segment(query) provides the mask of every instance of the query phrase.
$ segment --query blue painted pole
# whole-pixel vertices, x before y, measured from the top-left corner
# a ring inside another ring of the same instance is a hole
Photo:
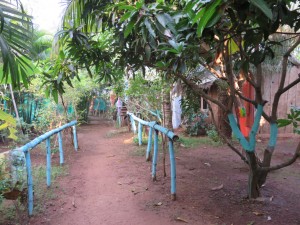
[[[148,138],[148,142],[146,156],[146,161],[149,161],[150,159],[150,155],[152,144],[152,137],[153,129],[154,128],[150,127]]]
[[[157,164],[158,148],[158,133],[160,132],[156,131],[154,133],[154,148],[153,152],[152,167],[152,180],[155,181],[156,179],[156,168]]]
[[[277,140],[278,132],[278,127],[277,123],[271,123],[270,126],[270,138],[268,143],[269,147],[274,148],[275,148]]]
[[[250,144],[244,136],[240,130],[237,125],[237,123],[235,119],[233,114],[231,113],[227,115],[230,123],[230,126],[234,135],[235,135],[241,145],[242,145],[243,149],[249,152],[253,152],[255,150],[253,149],[252,149]]]
[[[131,115],[130,117],[131,123],[133,132],[134,132],[135,135],[136,133],[136,126],[135,121]]]
[[[139,121],[138,128],[138,138],[139,144],[141,147],[142,143],[142,125]]]
[[[169,148],[170,162],[171,178],[171,198],[172,200],[176,200],[176,167],[175,156],[174,151],[173,142],[170,138],[169,140]]]
[[[31,163],[30,152],[28,151],[25,152],[26,161],[27,177],[28,195],[28,215],[31,216],[32,216],[33,212],[33,183],[31,167]]]
[[[252,126],[250,133],[249,143],[252,149],[255,150],[256,144],[256,135],[258,131],[259,127],[259,122],[260,122],[263,111],[263,106],[258,104],[257,109],[253,125]]]
[[[60,165],[63,165],[64,161],[63,145],[62,140],[62,136],[61,132],[58,132],[58,140],[59,146],[60,160]]]
[[[77,137],[76,126],[74,126],[76,125],[72,126],[73,132],[74,145],[75,151],[78,151],[78,146]]]
[[[50,138],[47,138],[46,141],[46,149],[47,155],[46,160],[47,158],[46,173],[47,183],[47,187],[50,187],[51,183],[51,147]]]

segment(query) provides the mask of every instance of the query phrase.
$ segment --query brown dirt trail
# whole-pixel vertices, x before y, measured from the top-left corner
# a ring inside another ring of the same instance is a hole
[[[151,181],[151,162],[145,162],[145,153],[146,146],[138,147],[132,143],[132,133],[127,132],[111,135],[114,128],[106,120],[98,125],[89,125],[80,127],[78,133],[80,150],[66,158],[69,165],[69,175],[61,179],[59,183],[59,188],[55,189],[58,197],[46,205],[43,215],[39,214],[30,219],[29,224],[70,225],[151,225],[155,224],[168,225],[179,224],[212,225],[223,224],[246,225],[250,224],[287,225],[300,225],[300,189],[299,161],[287,168],[270,174],[269,180],[263,190],[264,200],[253,202],[245,199],[247,180],[247,166],[225,146],[217,147],[206,145],[193,149],[186,149],[176,144],[177,188],[177,201],[170,201],[170,177],[162,177],[161,152],[159,158],[156,183]],[[274,156],[275,162],[291,157],[296,141],[280,147],[285,151]],[[169,165],[166,170],[169,174]],[[215,186],[218,190],[212,190]]]

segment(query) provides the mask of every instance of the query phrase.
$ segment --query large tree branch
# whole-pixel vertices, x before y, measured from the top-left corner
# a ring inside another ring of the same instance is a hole
[[[235,78],[233,73],[231,55],[230,57],[229,48],[229,41],[226,41],[224,44],[223,58],[225,63],[225,67],[226,73],[228,79],[230,92],[228,105],[226,111],[231,111],[233,106],[235,95]]]
[[[293,157],[289,160],[281,164],[275,166],[269,167],[263,167],[259,168],[260,171],[264,171],[268,172],[277,170],[288,166],[294,163],[300,156],[300,142],[299,142]]]
[[[282,70],[280,82],[277,92],[275,94],[273,103],[272,108],[271,119],[274,123],[276,121],[277,117],[277,111],[280,98],[283,93],[284,85],[286,78],[288,62],[288,58],[293,50],[300,44],[300,36],[299,36],[295,43],[290,47],[284,55],[283,57],[282,64]],[[285,91],[289,89],[284,88],[286,89]],[[287,88],[289,86],[288,84]]]
[[[282,92],[282,94],[289,90],[290,89],[294,86],[298,84],[300,81],[300,72],[298,75],[299,78],[294,81],[285,87],[283,88],[281,92]]]

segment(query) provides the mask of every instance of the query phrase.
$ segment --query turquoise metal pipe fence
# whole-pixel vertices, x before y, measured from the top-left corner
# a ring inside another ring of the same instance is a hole
[[[33,213],[33,183],[31,166],[31,162],[30,151],[35,147],[42,142],[46,140],[46,163],[47,161],[46,170],[46,183],[48,187],[51,185],[51,154],[50,137],[54,135],[54,134],[58,134],[58,138],[60,158],[60,164],[62,165],[64,162],[63,151],[62,136],[61,131],[69,127],[72,127],[73,131],[73,137],[74,147],[76,151],[78,150],[78,146],[76,128],[77,121],[73,121],[71,122],[66,124],[58,128],[52,130],[36,138],[18,149],[24,152],[26,160],[27,181],[28,195],[28,213],[30,217]]]
[[[154,145],[153,149],[152,168],[152,179],[156,181],[156,171],[158,152],[158,135],[160,131],[163,134],[168,137],[169,141],[170,168],[171,176],[171,196],[172,200],[176,200],[176,166],[173,142],[179,139],[179,137],[171,131],[166,128],[161,126],[154,121],[148,122],[141,119],[135,116],[133,113],[127,112],[127,113],[130,117],[133,132],[136,133],[136,128],[135,121],[139,122],[138,123],[138,135],[139,145],[142,145],[142,129],[143,125],[148,127],[150,128],[148,136],[148,143],[146,153],[146,160],[148,161],[150,160],[150,156],[152,144],[152,139],[153,129],[154,131]]]

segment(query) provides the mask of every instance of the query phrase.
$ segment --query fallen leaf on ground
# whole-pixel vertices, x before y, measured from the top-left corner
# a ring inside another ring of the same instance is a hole
[[[209,163],[203,163],[209,167],[211,167],[211,164]]]
[[[178,157],[174,157],[179,160],[181,159]]]
[[[264,215],[264,213],[255,211],[252,213],[256,215],[256,216],[260,216]]]
[[[267,221],[271,221],[271,216],[268,216],[267,219]]]
[[[183,222],[188,223],[188,221],[180,217],[176,217],[175,220]]]
[[[161,202],[159,202],[154,205],[156,206],[160,206],[164,203]]]
[[[220,185],[216,187],[211,188],[211,190],[216,191],[217,190],[221,190],[223,188],[223,184]]]
[[[185,145],[181,144],[179,145],[182,147],[187,147]]]

